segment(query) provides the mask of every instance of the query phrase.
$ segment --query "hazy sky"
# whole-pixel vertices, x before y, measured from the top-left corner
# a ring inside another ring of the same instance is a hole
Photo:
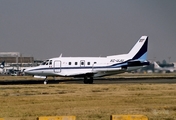
[[[161,61],[164,59],[168,61],[170,56],[171,57],[170,61],[176,61],[176,0],[0,0],[0,52],[20,52],[24,55],[33,56],[37,59],[44,59],[59,56],[62,52],[63,56],[103,56],[127,53],[142,35],[147,35],[149,38],[148,59],[153,59]]]

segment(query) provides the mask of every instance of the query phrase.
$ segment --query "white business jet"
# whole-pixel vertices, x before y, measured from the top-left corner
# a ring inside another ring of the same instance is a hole
[[[157,70],[169,72],[175,72],[176,71],[176,67],[160,67],[155,61],[154,64],[154,68]]]
[[[5,61],[3,61],[0,65],[0,73],[3,73],[5,65]]]
[[[45,79],[43,84],[47,84],[47,77],[50,76],[57,77],[55,76],[67,77],[84,78],[84,83],[87,84],[92,84],[95,77],[101,77],[106,76],[123,73],[129,71],[130,71],[144,67],[150,64],[147,60],[148,36],[142,36],[137,42],[128,54],[115,55],[111,56],[103,57],[62,57],[62,54],[60,57],[54,58],[49,59],[45,61],[40,65],[36,67],[32,67],[25,70],[24,72],[28,74],[34,75],[34,77],[39,77]]]

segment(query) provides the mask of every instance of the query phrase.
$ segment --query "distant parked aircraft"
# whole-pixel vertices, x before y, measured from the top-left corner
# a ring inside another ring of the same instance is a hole
[[[5,66],[5,61],[3,61],[0,65],[0,73],[3,73],[3,69]]]
[[[4,68],[5,64],[5,61],[4,61],[0,64],[0,68]]]
[[[62,54],[60,57],[48,59],[39,66],[26,69],[24,72],[28,74],[34,75],[34,77],[38,77],[43,78],[45,79],[44,84],[48,83],[47,82],[46,78],[49,76],[53,76],[53,77],[57,76],[68,77],[80,77],[84,78],[84,83],[87,84],[92,84],[93,82],[93,78],[98,77],[108,76],[111,75],[123,73],[127,71],[131,71],[137,69],[138,69],[147,65],[149,65],[149,61],[147,61],[148,36],[142,36],[128,54],[115,55],[111,56],[103,57],[62,57]]]
[[[154,64],[154,68],[157,70],[169,72],[173,72],[176,71],[176,67],[160,67],[155,61]]]

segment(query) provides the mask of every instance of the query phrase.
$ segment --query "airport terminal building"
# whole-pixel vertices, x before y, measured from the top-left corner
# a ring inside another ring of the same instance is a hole
[[[33,63],[34,62],[34,58],[32,57],[23,57],[21,53],[17,52],[0,52],[0,61],[6,61],[6,63],[25,63],[23,64],[28,63]]]
[[[0,52],[0,63],[4,61],[5,61],[5,67],[3,71],[4,72],[8,72],[10,70],[15,70],[22,71],[28,67],[39,65],[42,62],[39,60],[34,60],[34,57],[28,56],[24,56],[19,52]]]

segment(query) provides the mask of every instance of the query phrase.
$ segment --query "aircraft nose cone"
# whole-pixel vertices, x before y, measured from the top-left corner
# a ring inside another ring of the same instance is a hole
[[[24,72],[26,74],[30,74],[30,70],[29,69],[25,69]]]
[[[24,70],[25,75],[26,74],[30,74],[31,75],[36,74],[36,70],[35,72],[36,67],[30,67],[32,68],[28,68]]]
[[[26,69],[25,68],[24,73],[27,73],[29,71]]]

